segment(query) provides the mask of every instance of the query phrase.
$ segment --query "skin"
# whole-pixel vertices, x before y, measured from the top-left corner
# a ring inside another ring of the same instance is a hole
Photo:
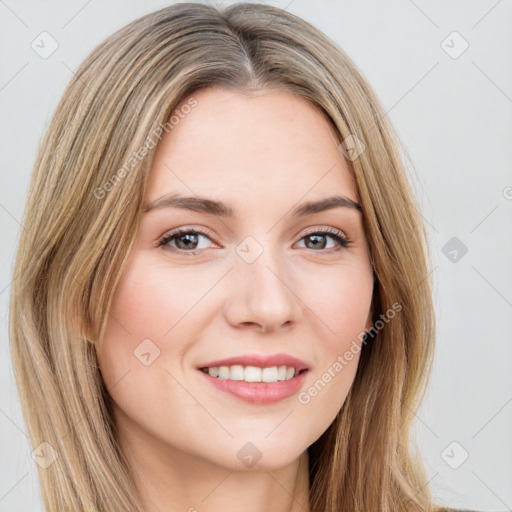
[[[274,404],[253,404],[214,389],[195,367],[212,360],[250,353],[266,354],[287,353],[306,361],[309,369],[302,391],[313,385],[354,343],[360,333],[371,326],[373,277],[361,211],[343,206],[302,217],[292,217],[290,211],[299,204],[337,194],[358,201],[357,190],[331,125],[320,111],[299,96],[280,90],[266,90],[248,95],[216,86],[193,94],[198,103],[159,143],[149,178],[146,204],[168,193],[206,197],[231,204],[237,215],[232,219],[176,208],[154,209],[142,215],[134,247],[115,293],[106,334],[98,353],[101,372],[112,397],[119,441],[139,486],[148,512],[172,511],[255,512],[308,511],[308,448],[328,428],[343,404],[353,382],[359,358],[359,352],[306,404],[299,402],[297,394]],[[250,235],[263,249],[258,258],[250,264],[236,253],[236,247]],[[256,465],[248,468],[236,455],[250,441],[262,455]],[[165,246],[157,246],[159,240],[176,228],[207,230],[207,236],[177,236]],[[341,247],[329,233],[312,242],[305,232],[317,232],[330,227],[353,241],[348,247]],[[145,338],[146,361],[156,358],[146,366],[133,353]]]

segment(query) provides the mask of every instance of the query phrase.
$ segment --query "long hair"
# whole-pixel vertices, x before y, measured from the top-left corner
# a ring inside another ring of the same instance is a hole
[[[320,438],[309,447],[310,502],[311,512],[434,511],[421,460],[413,449],[411,425],[425,390],[433,358],[435,325],[430,276],[428,240],[407,175],[400,142],[372,88],[348,56],[334,42],[301,18],[273,6],[245,3],[222,8],[195,3],[178,3],[141,17],[114,33],[92,51],[80,66],[65,91],[39,147],[32,176],[14,270],[9,320],[12,358],[24,416],[33,447],[43,450],[47,463],[38,466],[45,507],[50,511],[84,512],[143,511],[142,504],[127,462],[118,446],[111,399],[102,380],[95,352],[103,337],[112,297],[134,242],[155,147],[155,135],[173,128],[172,115],[176,106],[202,88],[217,85],[244,92],[268,88],[288,90],[313,103],[332,123],[356,183],[376,279],[373,298],[375,328],[363,346],[354,383],[337,417]],[[347,141],[356,141],[363,153],[349,151]],[[385,316],[397,303],[401,306],[392,320]]]

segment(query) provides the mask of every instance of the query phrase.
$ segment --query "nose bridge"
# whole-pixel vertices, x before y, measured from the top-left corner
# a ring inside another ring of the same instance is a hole
[[[265,331],[278,328],[288,322],[297,321],[301,311],[299,300],[293,291],[294,285],[292,275],[283,255],[278,247],[272,246],[272,237],[268,236],[256,238],[249,235],[237,246],[231,290],[232,299],[231,303],[230,320],[234,323],[258,323]]]

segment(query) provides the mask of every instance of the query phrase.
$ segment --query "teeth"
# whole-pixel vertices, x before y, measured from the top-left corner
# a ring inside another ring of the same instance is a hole
[[[291,379],[298,373],[293,367],[281,366],[277,367],[277,366],[262,368],[251,366],[234,365],[230,366],[212,367],[207,369],[207,373],[211,376],[221,379],[239,380],[243,380],[247,382],[265,382],[269,383]]]
[[[219,367],[218,371],[219,373],[218,378],[222,379],[226,379],[229,378],[230,374],[230,370],[229,367]]]
[[[254,367],[248,366],[244,369],[244,380],[247,382],[261,382],[262,370],[262,369],[258,367]]]
[[[261,381],[264,382],[276,382],[278,379],[278,370],[276,366],[273,367],[265,368],[264,368],[261,373]]]
[[[231,371],[229,371],[229,367],[223,367],[228,369],[228,376],[225,378],[229,378],[232,380],[244,380],[244,370],[243,366],[239,365],[234,365],[232,366],[231,367]]]

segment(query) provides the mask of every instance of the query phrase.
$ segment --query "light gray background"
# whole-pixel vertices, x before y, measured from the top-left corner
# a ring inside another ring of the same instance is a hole
[[[438,320],[438,349],[430,387],[414,428],[426,462],[434,496],[441,504],[483,511],[512,509],[512,338],[512,169],[512,2],[504,0],[459,1],[395,0],[389,1],[277,0],[268,2],[303,17],[332,37],[353,59],[375,88],[409,153],[411,176],[429,232],[433,255],[432,271],[436,284],[435,297]],[[0,511],[19,512],[42,510],[36,469],[19,406],[9,357],[7,318],[13,257],[37,143],[72,73],[91,50],[108,35],[139,16],[170,4],[164,1],[101,1],[97,0],[47,1],[0,0],[0,162],[0,224],[1,228],[0,307],[1,314],[0,373]],[[42,31],[48,31],[58,43],[58,49],[45,60],[30,47]],[[455,261],[444,246],[454,236],[469,249]],[[463,47],[452,31],[457,31],[470,45],[457,59],[452,57]]]

